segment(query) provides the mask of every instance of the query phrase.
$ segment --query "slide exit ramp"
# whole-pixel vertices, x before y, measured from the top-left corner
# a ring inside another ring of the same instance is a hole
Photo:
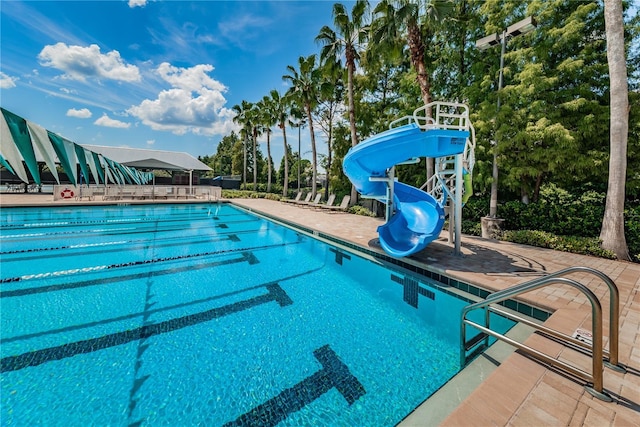
[[[396,181],[393,168],[398,164],[418,162],[420,157],[430,157],[438,159],[459,159],[459,173],[462,181],[463,158],[469,147],[470,125],[467,106],[463,104],[440,102],[435,102],[415,110],[414,114],[392,122],[389,130],[376,135],[351,148],[343,160],[343,170],[359,193],[368,198],[374,198],[387,204],[387,222],[378,228],[380,244],[387,253],[396,257],[404,257],[420,251],[440,235],[445,219],[445,206],[448,197],[455,189],[446,185],[455,185],[454,181],[445,177],[432,183],[431,193]],[[462,188],[457,194],[462,195]]]

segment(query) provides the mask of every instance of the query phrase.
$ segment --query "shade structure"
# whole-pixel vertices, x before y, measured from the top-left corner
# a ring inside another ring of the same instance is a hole
[[[60,181],[55,165],[60,165],[73,183],[90,183],[91,177],[96,184],[106,183],[108,179],[119,184],[129,183],[144,184],[151,181],[154,176],[150,173],[140,171],[133,167],[121,164],[43,128],[5,109],[0,107],[0,164],[24,182],[29,184],[29,173],[36,184],[41,184],[39,163],[45,163],[59,185]],[[82,175],[78,176],[78,167]]]

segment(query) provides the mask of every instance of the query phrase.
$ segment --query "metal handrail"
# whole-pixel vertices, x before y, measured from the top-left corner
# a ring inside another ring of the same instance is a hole
[[[619,363],[619,295],[619,291],[612,279],[600,271],[592,268],[581,266],[573,266],[550,274],[498,292],[493,293],[486,299],[472,306],[479,305],[469,309],[471,310],[492,304],[492,298],[499,298],[503,293],[517,291],[518,294],[528,292],[530,286],[547,278],[560,277],[566,276],[573,273],[580,272],[591,274],[600,278],[607,286],[610,292],[609,317],[609,359],[607,366],[612,369],[620,371],[626,370]],[[571,338],[563,335],[562,338],[566,339]]]
[[[485,300],[467,306],[462,310],[461,319],[461,365],[466,365],[466,324],[472,326],[484,333],[506,342],[511,345],[516,347],[535,358],[542,360],[552,366],[559,367],[570,373],[593,383],[593,387],[585,387],[591,394],[602,400],[611,401],[610,397],[603,392],[603,372],[602,307],[598,298],[591,290],[584,285],[574,280],[558,276],[577,271],[583,271],[595,274],[603,279],[610,287],[612,295],[617,294],[617,286],[604,274],[595,270],[584,267],[573,267],[542,278],[533,280],[489,295]],[[485,309],[486,327],[465,318],[471,310],[483,308],[488,309],[489,305],[501,302],[517,295],[557,283],[570,285],[582,292],[589,300],[592,306],[592,328],[593,334],[591,350],[592,358],[592,375],[549,356],[492,330],[488,326],[489,311]],[[617,329],[614,336],[617,341]]]

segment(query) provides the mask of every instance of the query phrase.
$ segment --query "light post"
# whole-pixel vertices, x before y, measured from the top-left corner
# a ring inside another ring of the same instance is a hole
[[[476,41],[476,48],[482,51],[499,44],[501,45],[500,66],[499,70],[498,93],[496,117],[500,109],[501,104],[500,93],[503,83],[504,56],[508,39],[533,31],[537,25],[535,19],[530,16],[504,29],[501,34],[495,33],[482,38]],[[498,143],[497,138],[493,143],[492,183],[491,188],[490,209],[488,217],[483,218],[482,231],[482,237],[492,237],[492,230],[499,229],[501,220],[496,220],[497,214],[498,186],[498,167],[497,163],[498,151]]]
[[[300,180],[301,176],[300,172],[300,168],[301,162],[300,164],[301,158],[301,132],[302,122],[301,120],[298,124],[298,165],[297,170],[298,174],[297,181],[297,188],[298,194],[300,191]]]

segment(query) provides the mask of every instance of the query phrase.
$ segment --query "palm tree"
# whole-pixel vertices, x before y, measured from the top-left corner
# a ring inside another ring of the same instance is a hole
[[[260,121],[260,112],[258,109],[255,103],[249,113],[251,130],[252,132],[253,166],[253,190],[257,191],[258,158],[257,154],[258,142],[258,136],[262,134],[262,129]]]
[[[290,98],[286,96],[281,96],[279,92],[275,89],[270,91],[270,95],[268,103],[271,107],[271,109],[275,122],[282,131],[283,133],[284,157],[284,172],[283,197],[288,197],[288,192],[289,169],[288,158],[288,147],[286,131],[286,126],[287,120],[290,115],[291,103]]]
[[[276,124],[276,119],[274,111],[274,107],[272,100],[269,96],[264,96],[262,100],[257,103],[257,107],[259,111],[259,120],[263,130],[266,134],[267,138],[267,160],[268,168],[267,193],[271,192],[272,174],[272,161],[270,147],[270,141],[271,127]]]
[[[237,114],[233,119],[234,123],[239,124],[242,128],[240,132],[242,136],[243,146],[243,184],[246,189],[246,173],[247,169],[246,142],[251,133],[250,116],[250,111],[253,107],[252,103],[243,100],[240,105],[234,105],[231,109]]]
[[[365,48],[369,27],[364,21],[369,5],[367,0],[357,0],[351,11],[351,20],[344,5],[337,3],[333,5],[333,15],[335,31],[327,26],[322,27],[316,41],[324,44],[321,53],[321,61],[340,61],[344,55],[347,74],[347,85],[349,109],[349,118],[351,134],[352,146],[356,146],[358,142],[355,119],[354,86],[353,79],[357,63],[360,61],[361,55]],[[355,202],[357,196],[356,189],[352,185],[351,200]]]
[[[624,211],[627,159],[627,150],[629,119],[629,109],[627,68],[625,56],[623,9],[621,0],[604,0],[604,11],[610,84],[610,150],[608,186],[604,216],[600,236],[603,248],[613,251],[618,259],[630,260],[629,254],[624,232]]]
[[[377,17],[372,26],[372,41],[376,44],[386,44],[390,46],[396,46],[403,34],[410,52],[411,63],[417,74],[416,78],[420,88],[423,101],[425,105],[431,103],[431,86],[430,79],[425,62],[425,55],[429,46],[429,36],[433,34],[433,27],[440,22],[451,12],[453,5],[450,0],[382,0],[375,8],[374,13]],[[427,37],[422,35],[427,33]]]
[[[290,117],[288,121],[290,127],[294,127],[298,129],[298,149],[296,157],[297,183],[297,191],[300,192],[301,178],[301,149],[300,145],[301,139],[301,130],[307,123],[304,117],[304,112],[297,107],[296,102],[291,95],[288,96],[292,101],[290,113]]]
[[[327,137],[327,159],[326,163],[327,177],[325,181],[325,198],[329,193],[330,172],[332,168],[333,138],[334,126],[344,112],[343,109],[343,97],[344,87],[342,75],[343,71],[339,64],[331,61],[327,61],[322,68],[322,80],[317,117],[317,122],[320,128]]]
[[[431,94],[431,82],[425,62],[426,53],[429,46],[429,40],[433,32],[433,27],[451,12],[453,5],[450,0],[382,0],[376,7],[373,13],[377,15],[376,21],[372,25],[372,39],[375,44],[384,44],[388,46],[397,45],[398,41],[402,40],[401,35],[404,34],[410,53],[411,63],[416,72],[416,77],[424,104],[428,104],[432,101]],[[426,169],[427,179],[431,178],[435,170],[433,159],[426,158]],[[427,108],[426,115],[430,115],[431,111]]]
[[[294,96],[294,99],[301,103],[306,114],[310,132],[312,151],[312,194],[315,198],[317,187],[317,154],[314,130],[312,113],[317,105],[318,94],[321,77],[321,72],[316,66],[316,55],[311,55],[305,58],[301,56],[298,61],[299,70],[290,65],[287,66],[288,74],[283,75],[283,80],[288,81],[291,85],[288,93]]]

